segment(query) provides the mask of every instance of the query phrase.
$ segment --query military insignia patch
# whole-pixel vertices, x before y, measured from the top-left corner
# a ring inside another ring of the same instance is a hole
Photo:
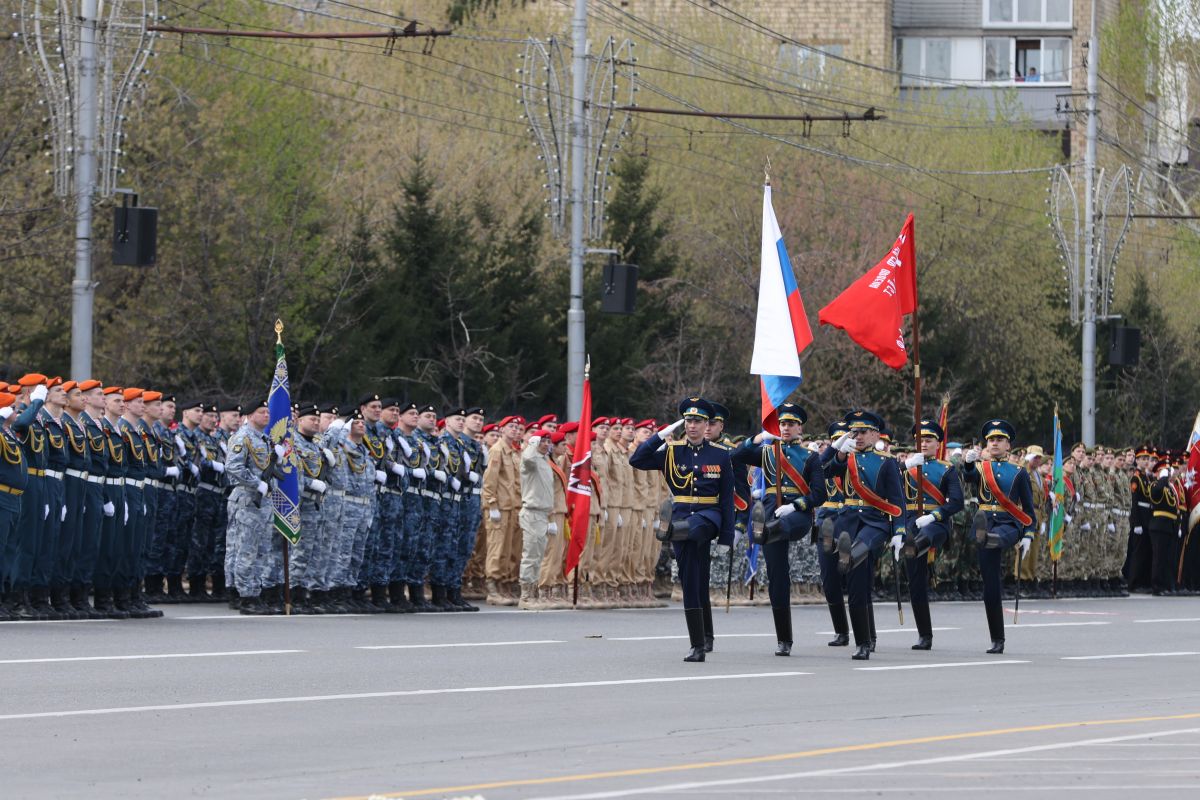
[[[708,478],[719,478],[721,473],[721,465],[719,464],[702,465],[702,476]]]

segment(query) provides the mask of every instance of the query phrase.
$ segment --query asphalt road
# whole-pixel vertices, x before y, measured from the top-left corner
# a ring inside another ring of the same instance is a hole
[[[1023,797],[1189,797],[1200,788],[1200,598],[1023,601],[1017,626],[1008,607],[1007,653],[990,657],[981,603],[934,604],[934,650],[914,653],[911,617],[901,629],[893,605],[876,604],[880,648],[868,663],[850,661],[850,648],[828,648],[829,620],[821,605],[793,608],[796,644],[791,659],[776,658],[769,608],[718,610],[716,650],[705,664],[686,664],[683,614],[673,609],[539,613],[487,610],[477,614],[340,617],[246,618],[212,605],[168,607],[163,620],[0,624],[0,798],[306,798],[429,797],[546,798],[831,796],[920,797],[1018,792]]]

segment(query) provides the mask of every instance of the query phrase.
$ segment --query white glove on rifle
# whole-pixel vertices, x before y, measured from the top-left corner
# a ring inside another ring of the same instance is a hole
[[[377,483],[382,484],[386,483],[387,477],[386,473],[381,470],[375,470],[374,478]]]
[[[114,516],[115,512],[115,508],[111,501],[109,501],[104,504],[102,508],[104,516],[110,518]]]
[[[398,463],[393,463],[391,467],[391,472],[396,475],[402,478],[408,473],[404,466]]]
[[[256,490],[261,496],[265,497],[269,490],[269,485],[265,482],[260,480],[257,485]]]
[[[128,524],[129,518],[129,509],[128,502],[124,502],[124,515],[123,524]]]
[[[175,443],[180,456],[186,458],[187,452],[185,443],[181,435],[177,433],[174,438]]]
[[[1021,557],[1023,560],[1030,550],[1032,545],[1032,537],[1026,536],[1019,543]]]
[[[413,451],[406,438],[402,436],[397,438],[397,440],[406,457],[411,458]]]
[[[890,544],[894,552],[894,560],[899,561],[900,559],[904,537],[898,534],[891,537]]]
[[[501,516],[501,512],[496,509],[489,509],[489,518],[492,522],[496,522],[500,520]]]
[[[549,522],[547,526],[547,534],[556,534],[558,531],[557,524],[554,522]]]
[[[309,486],[310,489],[320,494],[324,494],[327,490],[327,484],[323,481],[315,478],[310,481]]]
[[[464,466],[470,471],[473,465],[472,459],[469,453],[464,450],[462,456],[464,462]]]
[[[681,418],[675,422],[667,426],[657,434],[661,440],[666,441],[671,438],[671,437],[677,429],[683,425],[685,420]]]
[[[276,457],[280,460],[284,460],[286,456],[286,448],[281,444],[274,445],[274,450]]]
[[[415,479],[422,480],[426,478],[427,474],[425,469],[420,467],[412,469],[412,474]]]
[[[394,450],[395,446],[393,438],[389,435],[385,440],[385,446],[388,453],[391,454]]]
[[[919,452],[908,457],[905,461],[905,466],[911,469],[911,468],[924,465],[925,461],[925,457]]]
[[[963,460],[967,463],[972,463],[978,461],[980,458],[980,454],[979,450],[974,448],[967,451],[964,455]]]
[[[795,508],[791,503],[787,503],[776,508],[774,512],[774,518],[780,519],[795,512]]]
[[[924,514],[916,519],[915,523],[918,529],[922,529],[937,520],[932,514]]]
[[[48,394],[48,390],[46,386],[40,384],[31,391],[30,397],[31,401],[39,401],[37,400],[45,401]]]
[[[211,461],[210,464],[212,469],[219,474],[223,474],[225,471],[225,466],[223,462],[217,461]]]
[[[180,476],[180,469],[176,466],[167,466],[164,472],[165,476],[169,478],[175,478]]]

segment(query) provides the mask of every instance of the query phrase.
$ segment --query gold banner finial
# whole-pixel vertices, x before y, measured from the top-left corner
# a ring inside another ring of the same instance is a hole
[[[585,357],[585,380],[590,380],[590,354]]]
[[[284,328],[282,321],[278,318],[275,322],[274,329],[277,336],[277,344],[282,344],[281,334]]]

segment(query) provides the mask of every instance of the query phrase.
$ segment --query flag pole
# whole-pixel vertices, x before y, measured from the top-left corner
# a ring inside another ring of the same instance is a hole
[[[912,312],[914,405],[914,427],[916,448],[920,453],[922,409],[922,382],[920,366],[919,341],[919,299],[917,299]],[[916,497],[917,497],[917,517],[922,516],[924,512],[924,489],[921,479],[923,475],[923,467],[917,466],[918,474]],[[897,564],[896,575],[896,590],[898,615],[901,626],[905,625],[902,605],[899,569],[901,565]],[[916,267],[915,262],[912,267],[915,272]],[[910,536],[915,536],[915,532],[910,532]]]
[[[284,616],[291,615],[290,569],[289,564],[289,544],[287,537],[283,537],[283,573],[284,579],[283,592]],[[281,337],[284,327],[281,319],[277,319],[274,328],[277,338],[276,346],[282,346],[282,339]]]

